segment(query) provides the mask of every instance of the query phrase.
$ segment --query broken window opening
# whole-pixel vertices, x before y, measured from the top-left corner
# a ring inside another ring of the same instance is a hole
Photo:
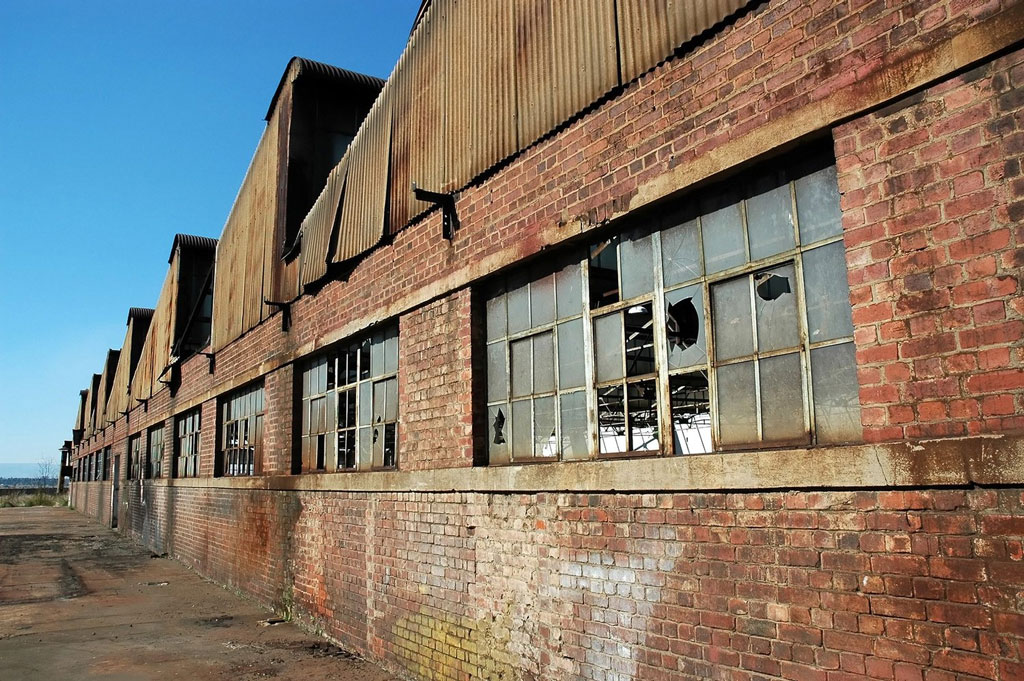
[[[263,416],[265,407],[263,382],[260,382],[230,394],[221,404],[220,410],[223,436],[220,449],[219,474],[226,476],[249,476],[259,474],[261,466]]]
[[[173,472],[173,477],[197,477],[200,446],[201,409],[198,407],[177,417],[175,452],[175,462]]]
[[[294,471],[338,471],[392,467],[396,466],[398,406],[397,374],[398,362],[398,328],[393,325],[377,331],[362,339],[342,345],[333,351],[307,361],[300,380],[302,412],[300,459],[294,465]]]
[[[673,439],[673,454],[678,455],[704,454],[712,452],[712,427],[708,378],[705,370],[692,373],[675,375],[670,378],[670,397]]]

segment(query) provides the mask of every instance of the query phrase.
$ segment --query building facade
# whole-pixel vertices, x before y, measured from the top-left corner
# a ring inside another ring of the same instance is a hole
[[[131,308],[125,340],[81,394],[71,454],[73,506],[394,670],[425,679],[649,679],[974,681],[1024,679],[1024,308],[1020,277],[1024,242],[1024,5],[1013,0],[842,0],[543,2],[475,3],[433,0],[422,7],[407,47],[387,82],[301,59],[291,61],[272,100],[266,127],[220,239],[175,236],[167,281],[154,309]]]

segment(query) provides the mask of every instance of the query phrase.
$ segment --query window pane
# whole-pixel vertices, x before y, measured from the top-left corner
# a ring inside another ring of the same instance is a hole
[[[701,260],[701,255],[696,218],[692,219],[661,232],[662,261],[664,282],[666,286],[686,282],[702,275]]]
[[[384,416],[386,421],[393,421],[397,420],[398,406],[398,401],[397,378],[392,378],[385,381],[385,396],[386,402]]]
[[[836,170],[834,165],[795,181],[797,208],[801,243],[807,244],[842,233],[840,202]]]
[[[394,467],[396,463],[397,431],[397,424],[393,423],[389,423],[384,426],[384,444],[383,465],[386,467]]]
[[[677,290],[666,294],[666,332],[669,368],[673,369],[706,364],[706,352],[702,286],[696,285]]]
[[[554,391],[555,385],[554,374],[555,370],[554,362],[553,335],[550,331],[533,337],[533,393],[541,393]]]
[[[372,419],[374,425],[381,423],[385,420],[386,390],[385,381],[373,383],[373,402]]]
[[[842,242],[837,242],[805,252],[803,258],[804,288],[805,289],[809,339],[811,343],[849,336],[853,334],[850,299],[844,248]]]
[[[579,263],[572,263],[563,269],[555,275],[557,304],[557,315],[559,319],[582,313],[582,298],[581,269]]]
[[[760,360],[759,368],[760,372],[762,439],[766,442],[791,441],[806,442],[808,438],[804,421],[804,396],[800,355],[795,353]]]
[[[381,376],[384,372],[384,341],[383,334],[379,332],[373,335],[371,345],[371,373],[373,377]]]
[[[508,333],[513,334],[524,331],[531,327],[529,306],[530,304],[528,286],[525,277],[519,276],[514,279],[510,278],[507,296]]]
[[[670,390],[673,438],[673,454],[678,455],[699,454],[711,452],[711,419],[707,376],[703,371],[694,373],[678,375],[670,377]]]
[[[562,455],[564,460],[575,460],[588,458],[589,452],[588,422],[587,418],[586,395],[585,391],[580,391],[560,395],[559,399],[560,407]]]
[[[736,357],[753,354],[753,338],[750,301],[749,278],[745,276],[740,278],[727,281],[711,287],[715,358],[719,360],[725,360]]]
[[[792,264],[754,274],[755,308],[757,320],[758,350],[764,352],[797,346],[800,342],[799,325],[797,313],[795,271]]]
[[[372,429],[368,427],[359,428],[359,445],[358,456],[360,468],[368,468],[372,466]]]
[[[812,378],[816,438],[819,443],[830,442],[850,442],[862,440],[862,433],[854,343],[845,343],[812,350],[810,354]]]
[[[559,389],[563,389],[583,386],[585,381],[585,366],[583,349],[583,319],[575,319],[558,325],[558,351],[557,355],[558,367],[558,381]]]
[[[487,401],[492,402],[507,399],[506,345],[504,342],[487,345]]]
[[[543,397],[534,400],[534,445],[533,452],[536,457],[557,457],[558,451],[558,445],[556,437],[555,410],[555,397]]]
[[[733,194],[725,194],[718,199],[701,203],[704,214],[701,219],[704,255],[706,272],[710,274],[744,264],[747,260],[741,218],[739,199]]]
[[[385,331],[384,360],[384,373],[396,373],[398,366],[398,358],[399,348],[397,327],[392,326]]]
[[[531,394],[533,372],[531,356],[531,349],[532,341],[529,337],[511,343],[511,349],[512,397],[519,397]]]
[[[372,342],[367,338],[360,343],[359,350],[359,356],[358,360],[359,364],[359,376],[362,380],[370,377],[371,356],[370,346]]]
[[[790,185],[780,177],[781,173],[773,173],[757,179],[753,187],[754,194],[746,202],[746,212],[749,242],[750,260],[756,260],[795,248],[795,242]]]
[[[371,423],[372,387],[372,383],[366,382],[359,385],[359,395],[358,393],[359,403],[358,407],[359,415],[359,425],[367,425]]]
[[[488,458],[490,464],[501,463],[507,463],[509,459],[509,450],[507,438],[509,437],[508,424],[508,404],[499,404],[488,408]]]
[[[744,362],[739,364],[719,367],[717,371],[717,390],[719,429],[721,444],[727,446],[753,443],[758,441],[757,424],[757,408],[754,377],[754,362]]]
[[[653,316],[652,306],[649,302],[644,304],[631,306],[627,309],[624,316],[625,330],[625,344],[626,376],[640,376],[655,372]]]
[[[651,237],[649,234],[638,238],[628,238],[623,240],[620,245],[622,292],[622,299],[628,299],[639,296],[652,291],[654,286],[654,267]]]
[[[487,340],[492,341],[505,336],[506,330],[505,305],[505,293],[498,293],[487,299],[486,305],[487,309]]]
[[[622,378],[624,374],[622,348],[622,325],[620,313],[615,313],[594,319],[594,346],[596,381],[601,382]]]
[[[599,453],[615,453],[627,451],[627,445],[625,429],[625,415],[623,399],[623,389],[621,385],[597,389]]]
[[[659,431],[657,409],[657,396],[656,381],[650,380],[627,384],[628,404],[628,414],[630,434],[630,451],[657,451],[659,447]]]
[[[531,327],[536,327],[553,322],[555,317],[554,290],[554,275],[544,277],[533,280],[530,285]]]
[[[590,305],[592,309],[611,304],[619,301],[617,246],[617,241],[615,238],[590,246],[589,275]]]
[[[531,400],[523,400],[512,403],[512,459],[530,458],[532,454],[532,423]]]

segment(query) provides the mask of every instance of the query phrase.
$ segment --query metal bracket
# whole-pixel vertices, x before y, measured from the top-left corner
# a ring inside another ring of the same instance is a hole
[[[142,399],[136,398],[136,402],[142,404],[144,412],[148,412],[148,399]]]
[[[442,234],[445,239],[449,241],[453,239],[455,231],[459,228],[459,224],[455,206],[455,199],[453,194],[446,194],[427,190],[419,187],[413,182],[412,187],[415,197],[418,200],[438,205],[442,208]]]
[[[215,353],[205,352],[197,353],[208,358],[209,364],[209,373],[213,375],[215,368]]]
[[[286,333],[289,329],[291,324],[291,319],[290,308],[293,302],[281,302],[264,299],[264,304],[278,308],[282,313],[282,325],[281,330]]]

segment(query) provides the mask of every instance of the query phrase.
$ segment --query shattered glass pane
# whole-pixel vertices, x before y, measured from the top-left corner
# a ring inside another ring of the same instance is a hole
[[[623,361],[622,321],[620,313],[614,313],[594,319],[594,348],[596,380],[600,382],[622,378],[624,374]]]
[[[757,178],[753,184],[753,194],[746,202],[746,211],[750,256],[751,260],[756,260],[795,248],[795,240],[790,185],[776,172]]]
[[[721,283],[711,287],[714,351],[716,359],[723,360],[752,354],[754,350],[750,299],[749,278],[745,276]]]
[[[489,430],[488,443],[488,456],[490,464],[507,463],[509,459],[507,420],[508,408],[507,403],[488,407],[488,426]]]
[[[859,390],[853,342],[810,350],[811,365],[816,438],[819,443],[852,442],[860,441],[863,437],[859,401]]]
[[[622,299],[630,299],[651,292],[654,286],[654,273],[653,250],[650,234],[636,238],[626,238],[621,242],[620,248],[622,290]]]
[[[588,458],[589,452],[588,422],[587,418],[586,395],[584,391],[561,394],[559,398],[560,407],[562,454],[564,460],[575,460]]]
[[[719,431],[721,444],[725,446],[747,444],[757,442],[758,438],[757,419],[757,406],[753,362],[743,362],[738,364],[719,367],[716,373],[717,383]]]
[[[557,305],[557,315],[559,319],[582,313],[582,291],[581,268],[579,263],[571,263],[555,275],[555,282]]]
[[[549,331],[532,337],[533,347],[533,393],[542,393],[555,391],[555,375],[553,340],[553,334]]]
[[[652,380],[627,384],[629,429],[630,433],[629,451],[657,451],[659,447],[659,429],[657,409],[657,396],[656,381]]]
[[[703,293],[700,284],[680,289],[667,293],[665,297],[666,307],[666,332],[669,368],[673,369],[706,364],[706,354],[704,320]]]
[[[809,340],[814,343],[853,335],[850,298],[844,249],[842,241],[831,244],[805,252],[803,258],[803,268]]]
[[[487,402],[492,402],[507,399],[507,394],[506,351],[505,342],[498,342],[487,346]]]
[[[799,325],[797,312],[795,270],[791,263],[768,271],[760,272],[754,275],[755,301],[755,310],[757,321],[757,342],[759,351],[764,352],[797,346],[800,342]]]
[[[801,243],[806,245],[823,239],[841,234],[842,230],[840,204],[836,167],[832,165],[795,181],[797,211]]]
[[[700,277],[703,273],[701,263],[701,253],[696,219],[691,219],[681,224],[677,224],[661,233],[662,260],[664,284],[668,286],[685,282]]]
[[[585,380],[585,368],[583,346],[583,319],[575,319],[558,325],[558,384],[560,389],[584,386]]]
[[[764,359],[759,362],[761,402],[762,440],[766,442],[807,442],[808,436],[805,427],[804,395],[801,364],[799,352]]]
[[[555,411],[555,397],[543,397],[534,400],[534,438],[533,455],[539,457],[558,457],[558,442],[556,436]]]
[[[530,313],[530,303],[528,282],[524,276],[520,275],[509,280],[509,289],[506,296],[507,302],[507,329],[509,334],[515,334],[531,328]]]
[[[532,457],[532,413],[530,400],[523,400],[512,403],[512,450],[512,458],[517,459],[528,458]]]
[[[704,214],[701,219],[705,268],[708,275],[743,264],[747,261],[745,241],[743,234],[739,198],[733,193],[727,193],[701,203]]]
[[[505,336],[507,332],[506,303],[504,292],[493,294],[486,302],[486,340],[491,341]]]
[[[670,395],[672,416],[673,450],[674,455],[702,454],[712,452],[711,419],[707,373],[701,372],[689,373],[670,377]]]
[[[590,246],[589,277],[590,305],[592,309],[615,303],[620,300],[618,278],[618,260],[617,256],[618,246],[617,237]]]
[[[626,435],[625,416],[623,397],[623,388],[620,384],[604,388],[599,388],[597,392],[599,453],[616,453],[628,451],[628,444]]]
[[[526,338],[511,343],[511,355],[510,359],[512,376],[511,384],[513,397],[522,397],[530,394],[532,390],[532,380],[533,372],[531,354],[532,339]]]
[[[626,376],[641,376],[655,372],[654,335],[652,304],[646,303],[632,306],[627,309],[624,316],[625,332],[625,348]]]
[[[531,317],[531,327],[536,327],[553,322],[555,318],[554,281],[554,276],[550,275],[545,277],[532,280],[529,287],[530,291]]]

